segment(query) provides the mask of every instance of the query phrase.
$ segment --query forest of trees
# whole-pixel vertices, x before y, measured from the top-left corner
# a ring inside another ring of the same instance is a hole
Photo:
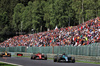
[[[35,33],[36,32],[47,31],[48,27],[51,30],[55,28],[55,26],[58,26],[59,28],[64,27],[77,25],[82,23],[90,19],[92,19],[98,16],[100,16],[100,0],[0,0],[0,42],[4,41],[5,40],[10,37],[12,37],[16,35],[25,33],[26,34],[31,33],[33,28]],[[21,32],[22,32],[24,33],[20,33]]]

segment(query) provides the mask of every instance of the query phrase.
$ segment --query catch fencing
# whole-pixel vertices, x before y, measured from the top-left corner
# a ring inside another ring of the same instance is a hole
[[[93,43],[95,44],[91,44],[82,46],[58,46],[50,47],[52,46],[42,47],[23,47],[25,46],[14,47],[0,48],[0,52],[8,51],[9,52],[21,52],[34,53],[34,54],[40,52],[40,53],[49,54],[60,54],[65,53],[69,55],[78,55],[91,56],[100,56],[100,43]]]

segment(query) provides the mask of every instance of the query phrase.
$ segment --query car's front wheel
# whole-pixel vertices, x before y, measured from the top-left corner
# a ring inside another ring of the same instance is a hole
[[[44,60],[47,60],[47,55],[44,55]]]
[[[34,60],[35,59],[35,55],[32,55],[31,58],[32,59]]]

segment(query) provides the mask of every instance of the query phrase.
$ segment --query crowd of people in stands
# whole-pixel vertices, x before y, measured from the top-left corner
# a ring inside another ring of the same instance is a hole
[[[33,34],[23,35],[15,36],[12,38],[8,38],[10,39],[3,41],[5,42],[0,43],[0,47],[10,47],[23,46],[34,47],[32,46],[37,47],[45,46],[43,47],[48,46],[63,46],[67,45],[78,46],[87,45],[93,43],[100,42],[100,17],[96,17],[98,18],[92,19],[81,24],[77,26],[73,26],[62,28],[58,29],[60,28],[56,28],[56,29],[43,32]]]

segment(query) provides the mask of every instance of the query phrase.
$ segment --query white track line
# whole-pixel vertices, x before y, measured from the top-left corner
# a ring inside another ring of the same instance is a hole
[[[22,65],[17,64],[6,62],[0,61],[0,62],[13,65],[22,66],[24,65]]]

